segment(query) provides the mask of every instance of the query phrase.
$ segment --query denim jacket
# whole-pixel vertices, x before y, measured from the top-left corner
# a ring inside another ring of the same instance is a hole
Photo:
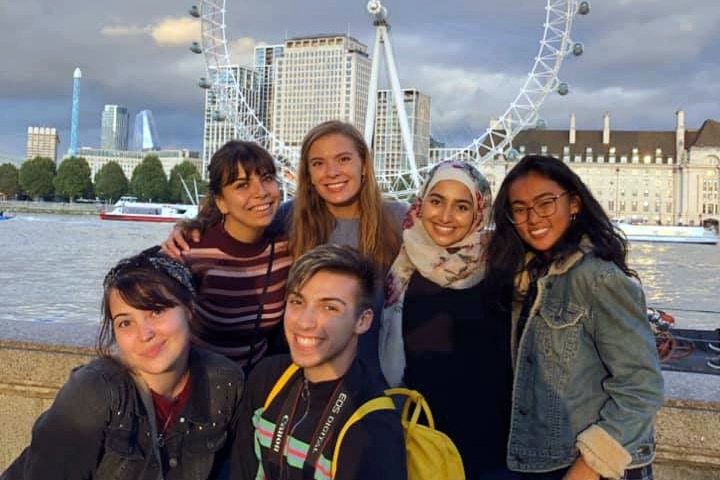
[[[222,356],[193,347],[190,358],[191,395],[178,420],[162,440],[158,437],[154,409],[149,391],[115,360],[107,358],[97,359],[74,370],[49,409],[40,416],[33,427],[31,443],[0,478],[4,480],[65,479],[160,480],[164,479],[193,480],[213,478],[229,457],[229,450],[235,435],[244,378],[239,366]],[[164,478],[161,462],[165,462],[167,473]]]
[[[654,456],[654,419],[663,401],[663,381],[654,339],[647,320],[644,294],[638,281],[628,276],[613,263],[596,257],[591,251],[592,246],[584,241],[580,250],[563,261],[552,264],[546,274],[536,280],[537,294],[530,308],[523,332],[517,331],[522,301],[515,301],[513,307],[512,351],[515,376],[507,460],[510,469],[527,472],[551,471],[568,466],[581,454],[586,463],[604,478],[620,478],[625,469],[649,464]],[[529,279],[526,271],[516,279],[516,290],[527,291]]]

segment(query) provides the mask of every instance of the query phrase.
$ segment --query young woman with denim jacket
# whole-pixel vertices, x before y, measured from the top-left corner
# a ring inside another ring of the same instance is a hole
[[[654,456],[654,420],[663,400],[663,381],[653,335],[646,319],[644,294],[637,276],[626,264],[627,246],[587,187],[567,165],[554,157],[526,156],[510,171],[500,187],[493,210],[495,232],[488,247],[489,281],[496,286],[514,284],[511,347],[514,370],[514,385],[507,461],[510,468],[519,473],[519,478],[549,480],[652,479],[651,462]]]
[[[0,478],[4,480],[100,479],[131,480],[185,479],[190,480],[217,478],[227,461],[236,430],[244,376],[239,366],[222,356],[190,346],[190,325],[194,311],[194,291],[189,269],[159,253],[154,249],[123,260],[108,273],[104,281],[103,321],[98,339],[99,358],[74,370],[49,409],[40,416],[33,427],[31,443]]]

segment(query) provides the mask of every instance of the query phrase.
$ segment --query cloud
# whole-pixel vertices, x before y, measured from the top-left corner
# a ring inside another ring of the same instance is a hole
[[[230,57],[232,63],[252,67],[254,63],[254,50],[256,46],[266,45],[266,42],[258,42],[257,40],[250,37],[243,37],[233,41],[228,44],[228,50]]]
[[[201,37],[201,27],[200,22],[194,19],[182,17],[184,18],[168,18],[164,19],[156,25],[153,26],[151,34],[156,43],[161,46],[169,46],[188,45],[194,41],[200,41]]]
[[[107,26],[102,28],[100,33],[105,36],[112,37],[134,37],[147,34],[151,31],[151,27],[149,26],[142,27],[138,26],[121,26]]]

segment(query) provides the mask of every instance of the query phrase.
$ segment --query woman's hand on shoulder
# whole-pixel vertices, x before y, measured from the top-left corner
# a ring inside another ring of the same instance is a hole
[[[161,242],[161,248],[164,253],[173,258],[180,260],[190,249],[187,239],[189,238],[194,242],[199,242],[201,237],[200,228],[180,223],[175,225],[165,241]]]
[[[563,480],[600,480],[600,475],[591,468],[587,464],[580,455],[573,463],[563,477]]]

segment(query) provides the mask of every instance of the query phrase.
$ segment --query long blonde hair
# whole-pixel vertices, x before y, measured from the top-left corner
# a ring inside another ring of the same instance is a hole
[[[291,222],[290,249],[293,257],[297,258],[305,252],[327,242],[336,222],[323,199],[312,186],[309,169],[309,151],[314,142],[322,137],[334,134],[342,135],[351,140],[358,154],[362,160],[364,176],[362,180],[359,194],[360,208],[358,250],[372,259],[376,266],[385,272],[393,261],[400,247],[399,226],[394,224],[385,208],[380,190],[375,177],[373,163],[370,151],[361,133],[351,124],[337,120],[332,120],[320,124],[309,131],[302,142],[296,192]]]

